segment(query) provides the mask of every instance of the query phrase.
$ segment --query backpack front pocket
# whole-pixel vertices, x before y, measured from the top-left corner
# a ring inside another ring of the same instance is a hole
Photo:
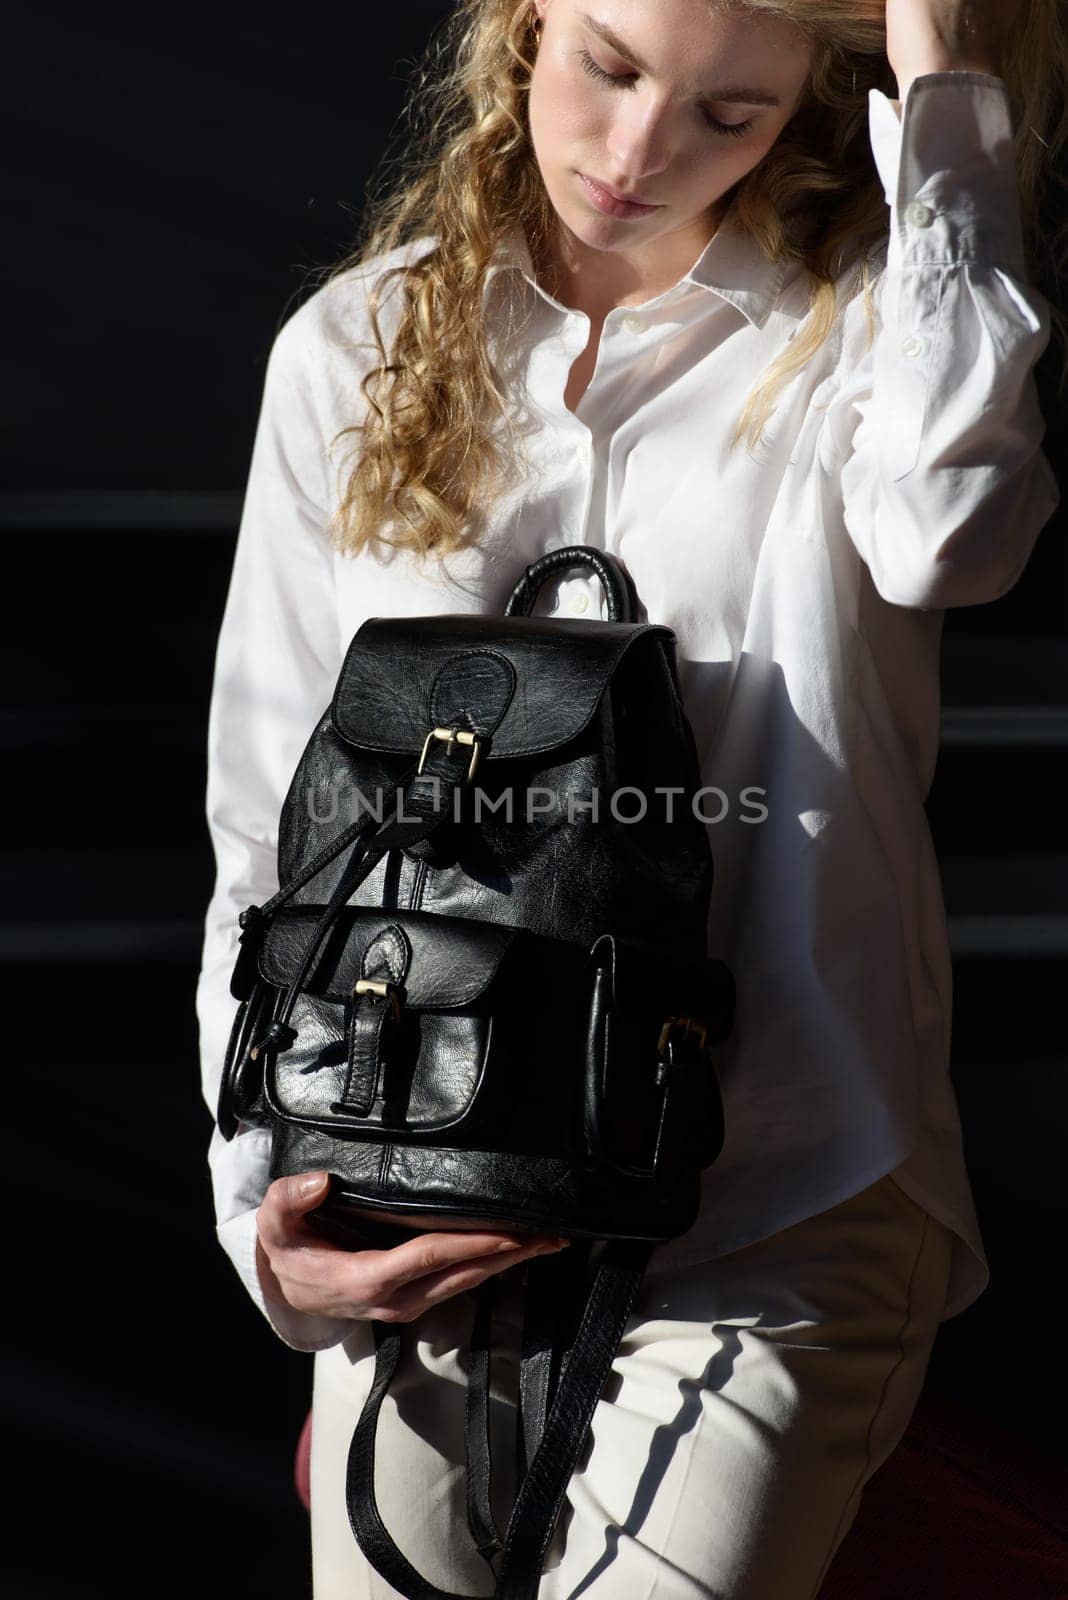
[[[289,1019],[297,1037],[285,1051],[267,1050],[263,1088],[271,1115],[340,1136],[431,1141],[447,1128],[457,1138],[520,1150],[549,1137],[556,1144],[581,1078],[583,1002],[589,959],[581,947],[498,924],[425,912],[349,906],[342,912],[305,980]],[[318,907],[280,915],[264,939],[259,968],[281,1004],[321,912]]]

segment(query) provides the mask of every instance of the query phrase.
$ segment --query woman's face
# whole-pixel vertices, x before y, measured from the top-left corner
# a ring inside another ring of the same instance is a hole
[[[543,25],[528,97],[532,143],[547,193],[580,263],[592,251],[622,257],[636,281],[686,271],[716,229],[719,198],[763,158],[796,109],[808,77],[812,56],[810,41],[794,23],[779,17],[744,12],[709,0],[532,0]],[[650,209],[613,205],[587,179],[648,204]]]

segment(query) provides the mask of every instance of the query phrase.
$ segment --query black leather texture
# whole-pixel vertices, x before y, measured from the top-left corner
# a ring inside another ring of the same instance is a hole
[[[271,1178],[326,1168],[332,1183],[313,1223],[338,1243],[375,1248],[447,1224],[560,1234],[605,1250],[569,1353],[547,1343],[545,1318],[530,1317],[524,1363],[521,1515],[502,1540],[489,1518],[484,1405],[471,1395],[468,1432],[473,1472],[468,1514],[480,1549],[498,1576],[495,1596],[529,1597],[574,1458],[650,1248],[685,1231],[697,1216],[700,1172],[720,1154],[724,1129],[714,1052],[734,1024],[734,977],[706,948],[714,871],[706,825],[692,803],[701,781],[692,732],[681,705],[672,630],[635,620],[634,584],[614,556],[569,546],[525,570],[502,617],[456,614],[368,620],[351,640],[331,703],[310,732],[279,817],[279,892],[245,912],[231,990],[240,1001],[222,1077],[217,1120],[226,1139],[248,1124],[272,1130]],[[350,1519],[374,1566],[407,1596],[440,1595],[399,1556],[373,1506],[374,1417],[396,1362],[398,1334],[377,1327],[379,1368],[350,1459]],[[609,591],[610,622],[528,616],[541,582],[577,563],[596,571]],[[472,1371],[485,1396],[488,1335],[483,1307]]]
[[[712,1055],[733,1021],[733,976],[704,952],[714,870],[705,825],[689,803],[699,782],[693,738],[678,695],[674,635],[661,625],[536,617],[451,615],[369,620],[349,646],[330,707],[310,733],[280,818],[278,903],[249,911],[233,987],[246,996],[234,1028],[220,1096],[220,1128],[231,1137],[241,1122],[273,1129],[272,1177],[326,1166],[337,1178],[323,1211],[462,1216],[586,1237],[673,1238],[694,1220],[700,1170],[718,1155],[724,1129]],[[426,736],[437,727],[471,735],[467,744]],[[665,1042],[661,1034],[672,1015],[694,1019]]]
[[[368,620],[351,642],[333,701],[332,722],[344,739],[360,749],[418,754],[428,728],[439,724],[445,705],[453,704],[449,720],[466,714],[466,726],[483,728],[494,735],[486,759],[497,762],[522,755],[541,755],[574,739],[592,718],[607,683],[627,652],[645,638],[672,639],[670,629],[654,624],[613,624],[582,619],[495,618],[477,614],[441,615]]]

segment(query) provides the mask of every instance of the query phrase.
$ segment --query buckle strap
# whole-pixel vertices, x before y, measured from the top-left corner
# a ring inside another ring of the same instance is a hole
[[[671,1016],[664,1021],[658,1045],[655,1081],[664,1093],[653,1159],[655,1179],[669,1181],[675,1172],[687,1167],[702,1169],[711,1164],[721,1151],[725,1133],[722,1100],[705,1024],[688,1016]]]
[[[490,649],[461,651],[444,663],[433,686],[428,712],[431,729],[418,762],[410,766],[384,798],[392,802],[399,794],[418,821],[385,820],[375,828],[373,816],[361,815],[310,859],[297,875],[261,905],[250,905],[240,915],[240,947],[231,978],[231,995],[240,1000],[248,998],[254,987],[259,950],[268,917],[352,844],[361,849],[405,848],[419,842],[446,816],[448,800],[458,783],[454,761],[432,757],[430,746],[437,735],[444,734],[447,754],[470,747],[466,773],[459,782],[468,783],[515,693],[516,673],[508,658]]]
[[[390,849],[428,837],[445,819],[447,809],[435,785],[434,810],[429,817],[421,816],[412,822],[386,819],[377,827],[360,835],[311,936],[281,1004],[276,1021],[288,1026],[299,993],[340,913],[360,884],[370,875],[380,858]],[[265,908],[248,908],[258,914],[249,923],[250,932],[255,930],[257,943]],[[406,780],[401,780],[390,793],[391,798],[401,797],[398,812],[403,810]],[[291,1037],[279,1046],[281,1050],[289,1049],[297,1034],[290,1029]],[[274,1039],[281,1037],[276,1033],[260,1042],[272,1048]],[[413,788],[424,780],[415,776],[410,782]],[[267,904],[276,904],[283,894]],[[369,819],[363,818],[360,826],[365,825]]]
[[[461,728],[451,727],[434,727],[429,731],[423,744],[417,768],[417,775],[423,775],[432,741],[436,740],[443,741],[450,745],[458,744],[471,747],[471,755],[463,781],[465,784],[471,782],[484,746],[488,741],[484,736]]]
[[[400,1019],[403,1000],[403,981],[410,967],[411,949],[407,936],[397,924],[391,924],[377,932],[365,951],[361,963],[361,976],[353,985],[346,1009],[347,1073],[344,1087],[338,1100],[329,1106],[332,1112],[368,1116],[379,1092],[385,1044],[392,1029]]]
[[[672,1015],[665,1018],[658,1037],[655,1081],[658,1088],[668,1080],[674,1065],[679,1058],[692,1059],[696,1053],[707,1054],[707,1025],[703,1020],[687,1015]]]

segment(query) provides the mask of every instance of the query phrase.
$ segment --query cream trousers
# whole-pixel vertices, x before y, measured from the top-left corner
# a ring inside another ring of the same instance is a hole
[[[696,1266],[645,1275],[558,1521],[537,1594],[543,1600],[812,1600],[856,1514],[864,1486],[902,1438],[920,1393],[944,1306],[952,1235],[887,1176],[857,1195],[762,1241]],[[464,1595],[492,1594],[492,1575],[471,1541],[465,1510],[463,1345],[471,1325],[473,1294],[467,1291],[410,1324],[408,1347],[382,1408],[376,1459],[376,1494],[381,1515],[401,1550],[429,1582]],[[311,1529],[314,1600],[390,1600],[399,1593],[366,1564],[349,1525],[344,1496],[347,1449],[375,1367],[372,1328],[362,1323],[344,1342],[315,1356],[311,1458]],[[513,1440],[523,1268],[500,1276],[490,1399],[495,1512],[503,1534],[514,1489]]]

